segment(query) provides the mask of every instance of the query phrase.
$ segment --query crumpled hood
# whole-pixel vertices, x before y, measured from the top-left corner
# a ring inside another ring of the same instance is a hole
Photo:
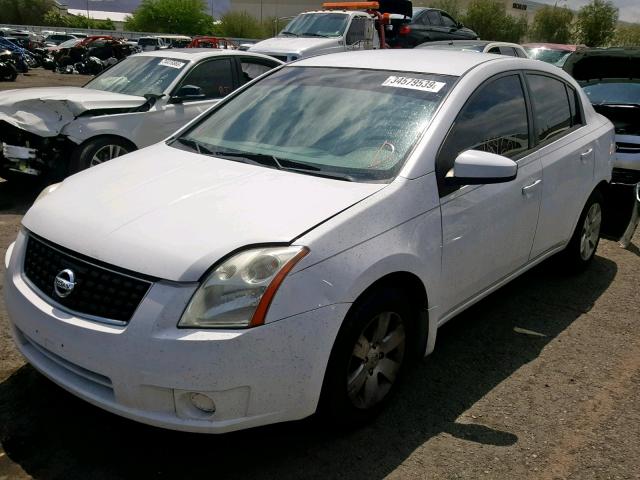
[[[50,137],[57,136],[65,126],[76,118],[81,113],[92,110],[132,108],[142,105],[147,101],[144,97],[133,96],[79,87],[46,87],[44,88],[30,88],[4,91],[0,93],[0,119],[22,129],[44,137]]]
[[[278,53],[289,54],[304,53],[310,51],[316,52],[317,51],[338,46],[338,38],[313,38],[303,37],[299,38],[293,37],[276,37],[261,41],[252,46],[249,51],[260,53]]]
[[[220,258],[235,250],[249,245],[280,242],[287,243],[322,222],[383,188],[385,184],[371,184],[342,181],[283,171],[190,153],[161,143],[126,155],[68,178],[60,188],[34,204],[22,221],[26,228],[48,240],[93,258],[140,273],[175,281],[196,281]]]

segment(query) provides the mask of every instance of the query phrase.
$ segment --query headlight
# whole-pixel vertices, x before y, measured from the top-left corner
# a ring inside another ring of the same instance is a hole
[[[42,199],[51,193],[58,189],[61,184],[61,182],[59,183],[52,184],[44,188],[42,191],[35,200],[34,203],[35,203]]]
[[[238,328],[262,325],[273,296],[289,271],[309,252],[308,248],[299,246],[272,247],[253,249],[238,253],[222,263],[212,272],[195,293],[180,320],[178,327],[201,328]]]

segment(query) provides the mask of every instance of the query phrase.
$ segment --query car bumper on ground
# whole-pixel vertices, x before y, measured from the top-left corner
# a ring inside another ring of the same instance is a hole
[[[344,304],[321,308],[254,328],[242,330],[196,330],[175,328],[179,318],[195,287],[194,283],[187,285],[164,282],[154,283],[127,326],[114,325],[88,320],[53,305],[24,278],[21,267],[25,238],[21,233],[11,256],[4,289],[7,309],[18,349],[35,368],[68,391],[104,409],[140,422],[171,429],[197,432],[220,433],[277,422],[303,418],[315,412],[329,355],[341,322],[349,306]]]

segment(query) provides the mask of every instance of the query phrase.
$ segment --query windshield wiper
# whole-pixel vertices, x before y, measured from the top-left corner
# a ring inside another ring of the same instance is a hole
[[[201,143],[195,140],[182,137],[175,140],[183,145],[187,146],[191,148],[200,154],[211,155],[214,153]]]
[[[303,36],[318,37],[329,38],[329,35],[322,34],[311,32],[306,32],[301,34]]]
[[[289,160],[280,159],[274,155],[249,153],[240,153],[224,151],[217,151],[212,154],[216,156],[259,166],[269,166],[278,170],[294,172],[345,181],[352,182],[356,180],[350,175],[331,172],[331,173],[324,172],[320,168]],[[284,162],[292,165],[283,165]]]
[[[288,35],[296,37],[300,36],[299,35],[295,33],[288,31],[281,31],[280,34],[283,35]]]

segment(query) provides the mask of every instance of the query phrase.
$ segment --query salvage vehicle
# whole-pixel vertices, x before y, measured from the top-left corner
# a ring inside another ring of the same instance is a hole
[[[446,12],[435,8],[414,7],[409,19],[390,31],[387,35],[387,40],[390,46],[396,48],[413,48],[426,42],[449,40],[476,40],[480,38],[477,33],[463,25]]]
[[[623,247],[628,246],[640,220],[640,47],[612,48],[596,48],[579,50],[569,56],[564,64],[563,69],[578,81],[596,111],[609,119],[615,125],[616,141],[611,196],[617,199],[609,203],[610,212],[608,216],[613,238],[621,237],[620,242]]]
[[[286,62],[315,55],[357,50],[366,50],[386,48],[385,29],[390,23],[390,13],[406,15],[411,9],[411,2],[402,0],[380,0],[382,1],[329,2],[323,4],[323,10],[304,12],[295,17],[276,37],[258,42],[248,48],[248,51],[262,53]]]
[[[574,52],[580,48],[584,48],[584,46],[578,45],[557,44],[543,43],[528,43],[523,45],[529,57],[552,64],[558,67],[562,67],[569,56]]]
[[[186,46],[186,48],[208,48],[231,49],[238,49],[238,44],[230,39],[220,37],[206,36],[199,36],[193,38]]]
[[[153,425],[180,430],[217,433],[306,417],[318,411],[340,425],[369,420],[388,402],[410,362],[433,351],[439,327],[471,305],[550,256],[560,254],[566,265],[578,270],[588,267],[598,246],[605,190],[611,178],[613,125],[594,111],[578,83],[559,68],[533,60],[477,53],[423,49],[356,52],[316,56],[275,69],[237,91],[165,141],[78,174],[45,189],[23,219],[23,228],[6,255],[5,303],[16,345],[29,362],[39,371],[75,395],[116,414]]]
[[[281,64],[278,60],[249,52],[190,50],[148,52],[129,57],[97,76],[83,87],[54,87],[11,90],[0,93],[0,140],[2,147],[0,158],[0,176],[7,179],[15,179],[17,174],[34,176],[45,175],[50,179],[61,178],[161,140],[206,110],[240,85]]]
[[[149,51],[166,49],[170,47],[170,45],[165,43],[162,38],[153,36],[146,37],[142,37],[138,39],[138,46],[144,51]]]
[[[529,58],[523,47],[515,43],[477,40],[453,40],[451,41],[439,41],[420,44],[415,48],[427,48],[451,50],[471,51],[481,53],[489,53],[505,55],[523,58]]]

